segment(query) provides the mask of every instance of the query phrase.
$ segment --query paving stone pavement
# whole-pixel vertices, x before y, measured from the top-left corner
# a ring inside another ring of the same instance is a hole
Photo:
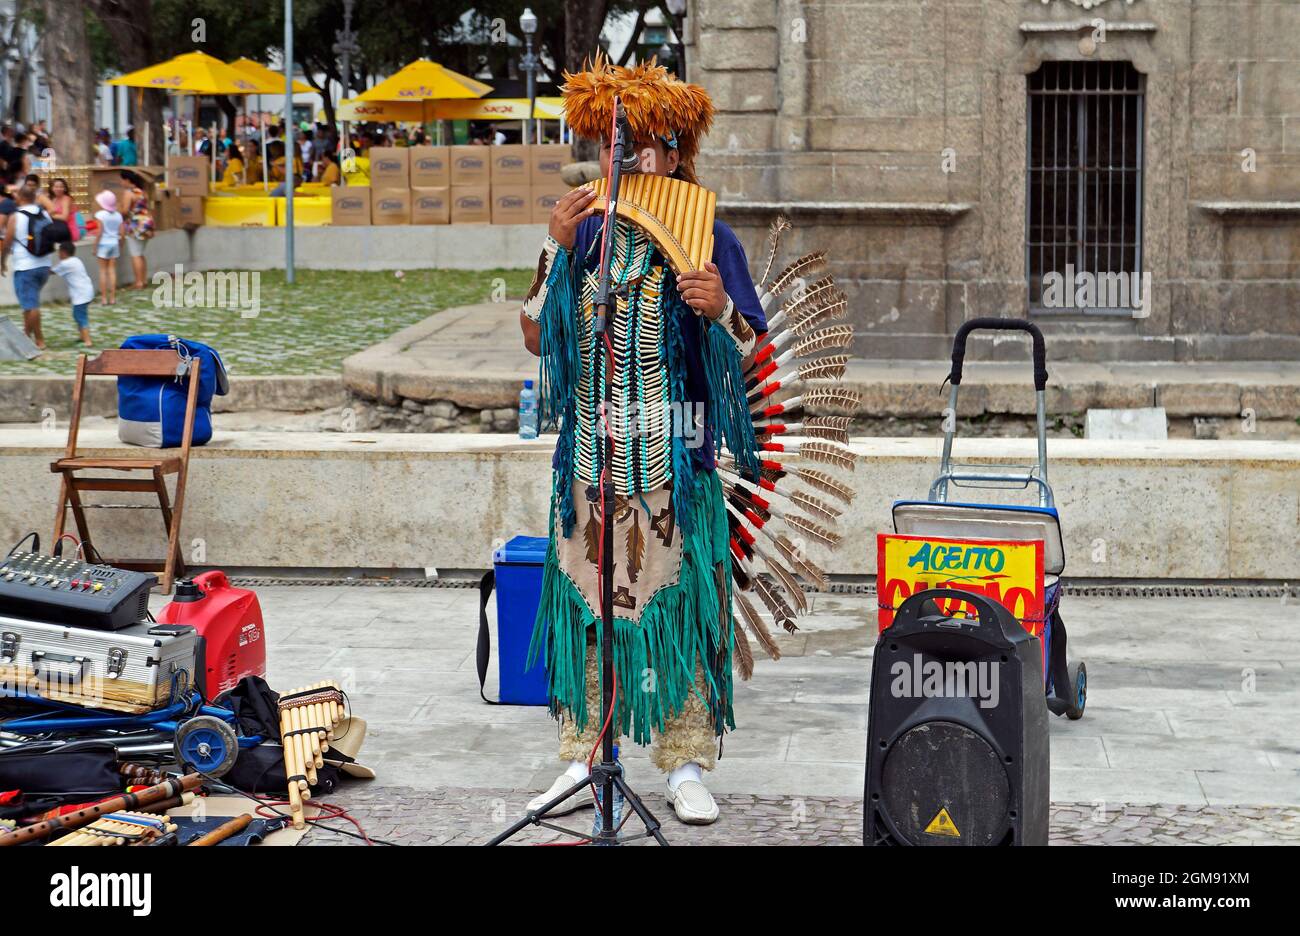
[[[1300,845],[1300,807],[1192,806],[1125,806],[1109,810],[1085,803],[1054,803],[1051,812],[1050,843],[1056,845]],[[352,787],[329,798],[329,802],[346,807],[372,838],[399,845],[483,845],[521,816],[532,793],[481,789],[421,790]],[[661,796],[640,790],[651,812],[661,821],[665,838],[673,845],[862,845],[862,805],[861,798],[719,795],[720,819],[710,827],[679,824]],[[362,841],[313,828],[301,843],[309,846],[364,845]],[[512,844],[535,844],[575,840],[550,829],[527,829],[511,840]],[[595,814],[589,807],[553,821],[574,830],[589,831]],[[624,826],[624,833],[640,832],[644,828],[633,815]],[[347,821],[339,820],[327,824],[355,831]],[[652,788],[659,793],[657,777]]]
[[[1087,660],[1091,698],[1082,720],[1050,719],[1054,842],[1300,842],[1300,636],[1295,602],[1261,598],[1102,598],[1067,596],[1062,606],[1074,656]],[[328,799],[350,808],[374,837],[411,842],[483,842],[521,812],[531,792],[547,788],[558,772],[555,726],[540,707],[486,706],[478,696],[475,660],[478,589],[322,586],[260,587],[267,632],[270,683],[281,690],[330,677],[343,681],[355,711],[370,723],[362,760],[377,770],[378,780],[348,782]],[[757,662],[754,679],[736,686],[737,731],[727,736],[723,759],[707,780],[723,807],[723,819],[710,829],[683,828],[664,811],[662,781],[643,750],[627,744],[622,754],[630,778],[678,841],[856,842],[860,839],[868,681],[876,631],[872,595],[812,595],[815,611],[795,636],[781,635],[783,659]],[[306,841],[324,844],[342,837],[316,831]],[[494,697],[496,663],[493,659],[486,692]],[[800,801],[804,819],[791,820]]]

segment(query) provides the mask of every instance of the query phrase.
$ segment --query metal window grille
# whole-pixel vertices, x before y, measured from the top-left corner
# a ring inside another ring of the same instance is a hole
[[[1055,271],[1065,277],[1069,263],[1077,274],[1141,274],[1144,77],[1128,62],[1046,62],[1028,78],[1027,125],[1026,264],[1031,312],[1063,311],[1044,307],[1044,276]],[[1131,314],[1131,308],[1105,307],[1071,311]]]

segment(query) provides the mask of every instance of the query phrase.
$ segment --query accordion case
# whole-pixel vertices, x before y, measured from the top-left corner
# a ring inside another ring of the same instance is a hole
[[[174,695],[194,685],[197,639],[194,628],[144,622],[115,631],[81,628],[68,625],[0,616],[0,699],[45,699],[92,708],[139,714],[166,706]]]

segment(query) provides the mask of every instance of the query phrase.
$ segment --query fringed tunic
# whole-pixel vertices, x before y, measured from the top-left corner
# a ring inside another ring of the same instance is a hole
[[[593,330],[602,218],[585,220],[571,250],[548,238],[523,312],[541,327],[540,412],[544,427],[560,430],[555,455],[549,546],[529,659],[547,663],[552,713],[567,713],[581,730],[600,713],[588,711],[585,658],[589,638],[601,642],[598,566],[601,523],[599,484],[605,456],[605,428],[613,437],[614,520],[614,652],[617,686],[616,730],[642,744],[683,708],[689,693],[703,693],[717,734],[734,725],[731,701],[731,577],[726,505],[713,460],[723,445],[752,468],[754,440],[740,365],[765,325],[740,244],[727,226],[715,223],[715,257],[730,301],[716,322],[696,314],[679,296],[671,267],[640,229],[621,221],[615,225],[612,273],[618,295],[608,328],[614,354],[611,409],[604,409],[606,355]]]

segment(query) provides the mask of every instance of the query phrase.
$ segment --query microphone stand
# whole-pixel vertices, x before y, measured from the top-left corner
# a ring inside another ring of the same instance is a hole
[[[605,353],[603,455],[600,476],[602,539],[600,572],[602,699],[600,723],[606,727],[602,735],[602,760],[581,780],[537,810],[530,812],[487,844],[497,846],[531,824],[559,831],[597,845],[616,845],[636,839],[653,837],[659,845],[667,845],[659,822],[625,780],[622,766],[614,759],[614,740],[617,730],[613,712],[615,703],[613,687],[614,671],[613,571],[615,489],[612,472],[613,440],[611,425],[613,406],[612,377],[615,363],[611,343],[607,338],[610,314],[616,300],[611,277],[617,202],[624,168],[624,155],[630,147],[629,130],[622,102],[616,97],[605,224],[593,323],[596,344]],[[589,785],[600,785],[601,830],[595,837],[543,821],[550,812]],[[646,827],[643,834],[620,836],[613,817],[615,787]]]

